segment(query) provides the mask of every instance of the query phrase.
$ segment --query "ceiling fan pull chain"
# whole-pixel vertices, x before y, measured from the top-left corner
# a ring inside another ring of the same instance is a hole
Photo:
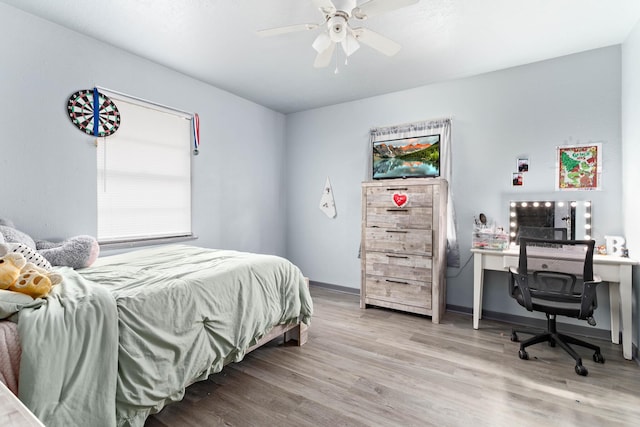
[[[335,67],[334,74],[338,74],[339,73],[338,62],[338,53],[339,49],[335,49]]]

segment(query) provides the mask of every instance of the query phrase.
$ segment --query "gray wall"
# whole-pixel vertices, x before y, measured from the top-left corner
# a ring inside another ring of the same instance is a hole
[[[91,139],[73,126],[66,114],[66,101],[73,92],[98,85],[184,110],[199,113],[201,120],[201,154],[193,159],[193,230],[199,236],[196,245],[278,254],[285,254],[285,219],[283,206],[283,159],[285,119],[283,115],[148,61],[27,14],[0,2],[0,51],[2,55],[0,75],[0,178],[2,182],[0,216],[11,218],[19,228],[37,238],[57,239],[80,234],[96,235],[96,156]]]
[[[443,117],[452,117],[453,192],[463,268],[448,268],[447,304],[471,308],[473,296],[473,272],[470,250],[473,217],[482,211],[499,225],[507,226],[508,202],[512,199],[593,200],[594,238],[602,244],[604,234],[622,234],[621,212],[620,45],[453,81],[288,115],[286,130],[289,175],[296,178],[288,181],[287,193],[290,194],[287,235],[288,256],[313,280],[358,289],[360,278],[359,249],[361,213],[360,182],[365,178],[369,155],[368,134],[369,128]],[[554,179],[556,147],[563,144],[602,142],[603,152],[602,190],[589,192],[556,192]],[[484,309],[522,315],[524,311],[507,296],[507,274],[489,271],[485,277]],[[326,175],[331,178],[338,214],[335,219],[328,219],[317,207]],[[510,185],[518,156],[529,156],[530,168],[524,186],[516,189]],[[599,328],[609,329],[608,294],[601,292],[601,307],[596,316]]]
[[[625,235],[631,256],[637,259],[640,258],[640,223],[637,218],[640,211],[640,199],[638,195],[638,185],[640,185],[640,169],[635,159],[640,157],[640,95],[640,21],[634,29],[622,47],[622,150],[623,154],[622,167],[624,179],[622,185],[623,196],[622,200],[623,216]],[[634,335],[636,344],[640,342],[640,313],[638,313],[640,305],[640,281],[639,268],[634,266],[634,291],[635,311],[634,322],[635,328]]]

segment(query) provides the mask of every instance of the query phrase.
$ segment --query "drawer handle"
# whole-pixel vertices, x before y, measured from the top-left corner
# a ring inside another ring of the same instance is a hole
[[[392,258],[407,259],[410,257],[406,256],[394,255],[386,254],[387,257]]]
[[[385,190],[390,191],[408,191],[408,188],[406,187],[398,187],[396,188],[388,188]]]
[[[409,283],[404,281],[400,281],[388,279],[385,279],[386,281],[387,282],[399,284],[403,284],[408,285]]]
[[[409,209],[397,208],[387,208],[389,209],[385,209],[389,212],[407,212],[408,210]]]
[[[406,233],[409,231],[399,230],[386,230],[387,233]]]

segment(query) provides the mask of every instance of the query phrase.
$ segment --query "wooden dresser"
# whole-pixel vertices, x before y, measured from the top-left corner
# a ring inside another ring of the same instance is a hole
[[[446,234],[447,182],[443,179],[404,179],[363,182],[362,193],[361,308],[371,305],[384,307],[431,316],[433,322],[438,324],[445,310],[446,298]]]

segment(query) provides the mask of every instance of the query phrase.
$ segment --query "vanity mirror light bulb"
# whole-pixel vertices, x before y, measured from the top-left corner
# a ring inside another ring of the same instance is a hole
[[[539,206],[539,202],[534,202],[533,205],[534,207],[538,207]]]
[[[584,205],[585,207],[589,207],[591,206],[591,202],[587,201],[585,203],[584,201]]]
[[[587,218],[591,218],[591,213],[588,212],[584,214],[584,217]]]
[[[523,207],[527,207],[528,203],[526,202],[522,202],[521,205]]]
[[[510,234],[511,237],[515,237],[516,235],[516,233],[512,231]]]
[[[511,228],[515,228],[516,227],[516,223],[515,222],[511,222],[510,225]]]
[[[510,205],[512,208],[515,207],[516,207],[516,203],[515,202],[511,202]]]
[[[591,229],[591,225],[589,224],[585,224],[584,228],[588,230],[589,229]]]
[[[591,238],[591,236],[587,234],[587,235],[584,236],[585,241],[586,240],[590,240]]]
[[[545,205],[545,207],[550,207],[551,206],[551,202],[546,202]]]
[[[516,216],[516,212],[512,211],[511,211],[510,215],[511,217],[515,217]]]
[[[577,203],[575,202],[571,202],[571,204],[569,204],[573,207],[576,207],[577,205]]]

